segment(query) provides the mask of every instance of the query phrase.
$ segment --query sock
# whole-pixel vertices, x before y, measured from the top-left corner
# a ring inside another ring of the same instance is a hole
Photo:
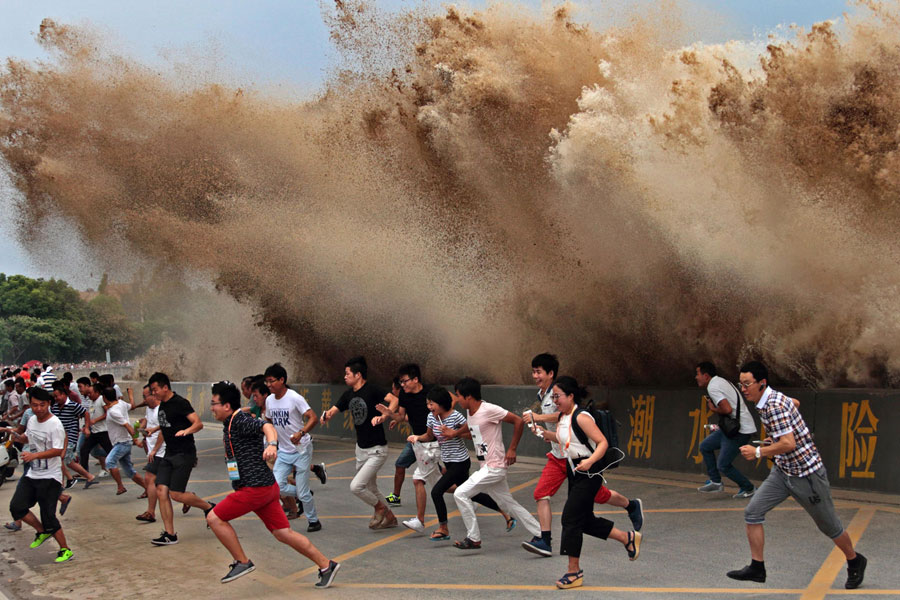
[[[765,565],[764,561],[759,561],[751,559],[751,565],[750,565],[753,570],[760,571],[765,571]]]
[[[861,560],[861,554],[857,553],[855,558],[847,561],[849,567],[854,568],[858,567]]]
[[[543,541],[547,543],[548,546],[552,545],[551,544],[551,531],[547,530],[548,531],[541,531],[541,537]]]

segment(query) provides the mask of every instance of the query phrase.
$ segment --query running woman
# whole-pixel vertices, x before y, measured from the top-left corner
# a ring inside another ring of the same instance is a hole
[[[583,586],[583,572],[579,566],[584,533],[603,539],[613,539],[623,544],[631,561],[637,560],[640,551],[641,533],[634,531],[625,532],[614,527],[613,522],[592,513],[596,495],[603,483],[601,462],[609,445],[590,413],[579,409],[578,404],[586,398],[588,392],[579,386],[574,378],[563,375],[554,382],[552,398],[559,408],[557,431],[541,430],[543,437],[559,444],[566,458],[568,483],[568,497],[562,513],[562,536],[560,554],[568,556],[568,571],[555,583],[560,590]]]
[[[384,529],[398,526],[397,518],[384,501],[377,487],[377,473],[387,460],[387,443],[382,422],[384,418],[379,415],[376,405],[386,400],[385,392],[373,384],[367,382],[367,364],[364,357],[360,356],[349,359],[345,365],[344,381],[350,387],[331,408],[323,413],[322,421],[327,422],[339,411],[343,412],[349,410],[357,433],[356,456],[356,475],[351,483],[351,491],[364,502],[374,508],[374,514],[368,526],[372,529]]]
[[[241,410],[241,396],[236,386],[228,381],[213,384],[210,407],[216,419],[223,423],[223,442],[225,447],[227,471],[234,491],[207,513],[207,522],[216,536],[234,559],[227,574],[220,581],[227,583],[255,570],[255,565],[245,554],[230,521],[253,510],[277,540],[289,546],[319,566],[319,581],[315,584],[317,588],[326,588],[331,585],[341,565],[324,556],[305,536],[292,530],[279,502],[280,490],[273,474],[267,466],[267,460],[276,459],[280,445],[276,428]]]
[[[460,407],[467,411],[467,425],[463,428],[471,433],[477,457],[483,461],[483,466],[456,489],[453,496],[467,529],[466,539],[454,543],[455,547],[465,550],[481,548],[481,536],[473,505],[473,497],[482,492],[492,496],[501,508],[522,523],[534,537],[540,534],[540,525],[530,513],[514,500],[507,482],[508,467],[516,463],[516,448],[524,429],[524,423],[521,417],[497,405],[483,401],[481,397],[481,384],[475,379],[467,377],[455,384],[455,398]],[[504,448],[501,422],[514,425],[514,432],[508,451]]]
[[[441,477],[432,487],[431,495],[437,514],[439,526],[430,536],[431,541],[440,541],[449,540],[448,517],[444,494],[454,492],[457,486],[468,480],[471,461],[463,439],[467,437],[472,438],[470,434],[461,432],[466,424],[465,418],[457,411],[452,409],[452,397],[446,389],[440,386],[435,386],[428,392],[427,399],[429,411],[426,434],[419,436],[412,435],[407,439],[414,444],[438,441],[441,459],[445,466],[445,471]],[[507,532],[511,531],[518,521],[505,514],[491,497],[483,493],[472,496],[472,500],[503,515],[507,523]],[[404,521],[404,526],[424,532],[424,526],[420,529],[411,525],[409,521]],[[422,524],[424,518],[424,507],[415,520]]]

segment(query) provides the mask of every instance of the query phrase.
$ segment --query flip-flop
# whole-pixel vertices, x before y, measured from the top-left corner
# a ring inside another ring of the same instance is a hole
[[[86,481],[85,480],[84,489],[89,489],[91,486],[96,485],[102,483],[95,478],[94,480]]]
[[[72,496],[69,496],[69,499],[65,502],[60,505],[59,513],[61,516],[64,515],[67,509],[73,498]]]
[[[511,532],[516,527],[517,523],[517,519],[513,517],[511,517],[506,520],[506,532]]]
[[[429,539],[436,542],[439,541],[445,541],[450,539],[449,533],[446,534],[436,531],[431,534]]]
[[[181,510],[183,514],[187,514],[192,506],[185,504],[183,504]]]
[[[123,489],[121,490],[117,490],[116,495],[121,495],[126,493],[127,491],[127,489]]]
[[[140,499],[146,499],[148,496],[147,492],[145,491],[137,498]]]
[[[152,523],[156,521],[155,517],[147,512],[140,514],[136,518],[137,520],[149,523]]]

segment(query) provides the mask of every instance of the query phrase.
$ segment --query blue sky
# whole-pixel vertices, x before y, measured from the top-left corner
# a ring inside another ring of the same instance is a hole
[[[318,90],[336,56],[316,0],[193,0],[189,1],[81,0],[0,0],[0,59],[14,57],[32,60],[47,57],[32,38],[42,19],[48,16],[62,23],[90,25],[117,51],[146,63],[163,66],[192,57],[201,58],[206,72],[225,82],[264,89],[276,89],[301,98]],[[781,25],[794,23],[808,28],[813,22],[840,17],[848,8],[844,0],[695,0],[693,4],[702,12],[721,16],[714,31],[705,30],[703,41],[713,43],[735,38],[748,39],[761,36]],[[24,274],[35,277],[62,277],[72,281],[64,266],[45,260],[34,261],[18,243],[10,225],[11,206],[15,193],[0,169],[0,272]],[[606,0],[599,2],[583,1],[579,4],[602,6],[604,13],[621,8],[623,12],[657,4],[648,0]],[[415,0],[377,0],[377,6],[393,11],[422,4]],[[540,10],[541,0],[519,0],[517,4]],[[460,6],[483,7],[489,0],[457,2]],[[82,279],[80,286],[91,285]]]

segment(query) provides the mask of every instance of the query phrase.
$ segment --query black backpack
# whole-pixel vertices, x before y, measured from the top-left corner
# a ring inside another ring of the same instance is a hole
[[[582,444],[593,450],[595,446],[577,423],[577,416],[582,412],[586,412],[591,415],[601,432],[608,442],[608,448],[604,456],[595,466],[600,471],[617,468],[618,464],[624,459],[624,453],[620,450],[619,445],[617,422],[609,410],[596,408],[591,401],[584,408],[580,408],[572,414],[572,430]],[[591,471],[596,470],[592,467]]]

